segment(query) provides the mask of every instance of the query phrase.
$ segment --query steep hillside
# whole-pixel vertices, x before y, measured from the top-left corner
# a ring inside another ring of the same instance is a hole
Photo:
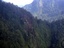
[[[63,20],[59,20],[55,22],[52,22],[50,26],[51,28],[50,27],[51,31],[51,44],[50,48],[64,48],[64,18]]]
[[[23,8],[25,9],[32,13],[33,15],[38,17],[39,18],[43,20],[52,21],[53,21],[64,18],[64,7],[63,3],[64,5],[64,0],[34,0],[32,4],[27,5]]]
[[[45,23],[41,23],[42,21],[41,22],[34,18],[30,13],[23,9],[13,5],[9,3],[1,2],[0,3],[0,48],[46,48],[50,46],[50,37],[49,39],[50,36],[48,32],[50,32],[50,30],[48,30],[48,28]]]
[[[7,3],[0,1],[0,48],[64,48],[64,19],[56,21],[54,21],[50,23],[46,21],[42,21],[41,19],[34,18],[31,13],[23,9],[13,5],[14,4]]]

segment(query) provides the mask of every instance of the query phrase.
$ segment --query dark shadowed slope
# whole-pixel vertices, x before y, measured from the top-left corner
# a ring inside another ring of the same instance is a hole
[[[50,38],[49,34],[51,33],[47,33],[51,31],[46,28],[48,28],[44,22],[43,24],[41,20],[41,22],[34,18],[30,13],[25,10],[21,8],[18,8],[18,7],[8,3],[2,2],[0,2],[0,48],[46,48],[50,45],[50,41],[49,36]],[[37,23],[40,22],[39,24]],[[42,26],[40,26],[41,24]],[[41,27],[41,29],[39,28]]]
[[[26,11],[26,10],[23,9],[13,5],[9,3],[1,2],[0,3],[0,48],[64,48],[64,20],[59,20],[51,23],[44,21],[41,20],[33,17],[31,13]]]

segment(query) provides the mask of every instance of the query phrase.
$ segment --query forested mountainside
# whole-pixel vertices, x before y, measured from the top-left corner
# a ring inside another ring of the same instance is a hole
[[[56,20],[64,18],[64,0],[34,0],[33,3],[25,6],[24,5],[24,9],[28,10],[30,12],[35,16],[36,16],[41,19],[43,20],[52,21],[56,21]]]
[[[50,26],[51,32],[51,44],[50,48],[64,48],[64,19],[60,20],[59,20],[55,22],[52,22]]]
[[[49,31],[47,27],[46,24],[42,23],[39,23],[43,26],[41,26],[39,25],[38,27],[37,19],[34,19],[34,18],[30,13],[25,10],[21,8],[18,8],[18,7],[8,3],[0,2],[0,48],[43,48],[43,47],[47,48],[48,44],[51,44],[49,43],[48,43],[50,39],[49,37],[49,33],[48,33],[50,30]],[[47,35],[45,39],[44,33],[45,34]],[[41,28],[40,30],[39,26],[41,27]],[[47,31],[48,35],[46,33]],[[43,27],[43,31],[42,29]]]
[[[16,6],[12,5],[14,4],[7,3],[0,1],[0,48],[64,48],[64,20],[60,20],[53,22],[50,23],[46,21],[42,21],[41,19],[34,18],[31,13],[27,11],[22,8],[20,8]]]

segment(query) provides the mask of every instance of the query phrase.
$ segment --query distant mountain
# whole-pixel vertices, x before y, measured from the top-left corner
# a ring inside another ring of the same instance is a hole
[[[64,48],[64,19],[56,21],[54,21],[50,23],[46,21],[42,21],[41,19],[34,18],[32,14],[31,13],[27,11],[22,8],[20,8],[16,6],[12,5],[14,4],[7,3],[0,1],[0,48]]]
[[[34,0],[33,3],[25,6],[24,5],[24,9],[28,10],[30,12],[35,16],[36,16],[41,19],[44,20],[52,21],[64,18],[64,0]]]
[[[13,4],[2,2],[0,2],[0,48],[44,48],[42,47],[46,48],[50,46],[50,32],[47,25],[44,23],[41,22],[43,21],[34,18],[31,13],[26,11],[26,10],[23,9],[13,5]],[[39,21],[39,25],[38,23]]]

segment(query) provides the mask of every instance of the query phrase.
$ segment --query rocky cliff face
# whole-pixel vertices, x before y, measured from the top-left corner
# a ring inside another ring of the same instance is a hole
[[[52,21],[64,18],[64,8],[63,10],[64,6],[63,3],[64,5],[64,1],[62,0],[34,0],[32,4],[26,5],[24,8],[29,11],[35,16],[36,16],[41,19],[44,20]]]

